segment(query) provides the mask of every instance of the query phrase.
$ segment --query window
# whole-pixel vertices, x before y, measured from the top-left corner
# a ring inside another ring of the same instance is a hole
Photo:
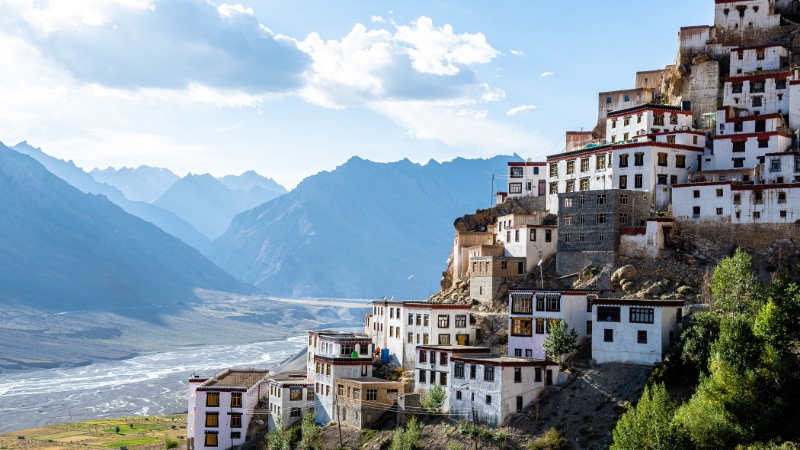
[[[657,180],[657,184],[660,185],[667,185],[668,180],[667,175],[663,174],[659,174]]]
[[[389,329],[389,337],[393,337],[393,329],[395,328],[390,326]],[[346,354],[344,353],[343,353],[341,354]]]
[[[494,366],[484,366],[484,381],[488,381],[493,382],[494,380],[495,369]]]
[[[628,154],[620,154],[619,157],[619,167],[625,168],[623,167],[628,167]]]
[[[596,196],[596,204],[601,205],[607,204],[606,203],[606,196],[605,194],[601,194]]]
[[[667,160],[667,153],[658,153],[658,166],[661,166],[665,167],[668,165]]]
[[[584,232],[580,232],[579,235],[579,242],[584,242],[585,240],[585,234]]]
[[[677,125],[678,121],[678,117],[677,114],[672,113],[671,115],[670,113],[670,124]]]
[[[419,357],[419,363],[427,363],[427,351],[425,350],[420,350]]]
[[[377,389],[367,389],[366,392],[366,400],[369,401],[377,401]]]
[[[610,97],[606,97],[606,103],[608,104],[612,103],[612,97],[608,96]]]
[[[219,393],[217,392],[209,392],[206,396],[206,406],[209,407],[219,407]]]
[[[685,168],[686,166],[686,156],[684,155],[676,155],[676,167],[679,168]]]
[[[604,332],[604,342],[613,342],[613,330],[611,329],[605,329]]]
[[[598,241],[604,241],[604,232],[600,231],[599,233],[598,231]]]
[[[440,354],[440,358],[439,365],[443,366],[447,366],[448,362],[448,354],[445,352],[441,352]]]
[[[779,192],[778,195],[778,199],[777,201],[779,204],[786,203],[786,198],[787,200],[786,193],[784,192]]]
[[[537,311],[545,311],[545,299],[544,295],[540,294],[541,295],[537,295],[536,310]]]
[[[535,382],[542,382],[542,369],[537,367],[536,369],[535,367]]]
[[[619,204],[622,205],[628,205],[628,196],[627,194],[623,194],[618,196]]]
[[[766,130],[766,120],[756,120],[755,123],[755,132],[765,132]]]
[[[573,180],[568,180],[566,183],[566,192],[570,193],[575,191],[575,181]]]
[[[414,314],[408,314],[408,325],[413,325],[414,323]]]
[[[447,373],[445,372],[441,372],[440,375],[440,385],[443,386],[447,386]]]
[[[630,307],[630,323],[639,323],[654,324],[654,308],[638,308]]]
[[[644,164],[644,153],[640,152],[634,154],[634,160],[635,158],[634,165],[637,166],[643,166]]]
[[[643,175],[641,174],[636,174],[635,177],[635,188],[642,188],[643,186]]]
[[[532,314],[532,297],[518,297],[514,296],[516,297],[512,297],[512,313],[519,314]]]
[[[625,102],[629,102],[630,100],[630,96],[629,94],[625,94],[624,96],[624,100]]]
[[[231,432],[231,438],[232,440],[236,439],[240,439],[241,437],[241,432]]]
[[[215,431],[214,433],[206,432],[204,445],[207,447],[217,447],[218,445],[218,435]]]
[[[558,177],[558,164],[556,163],[551,163],[549,166],[550,177],[554,177],[552,178]]]
[[[419,373],[419,382],[423,384],[427,383],[426,382],[426,371],[424,370],[420,370]]]
[[[760,96],[754,96],[756,97],[752,97],[752,106],[755,107],[761,107],[762,105],[762,97]]]
[[[441,328],[449,328],[450,315],[439,315],[438,318],[438,327]]]
[[[701,212],[700,206],[693,206],[693,215],[696,217],[700,215],[700,210]]]
[[[530,181],[529,180],[526,184],[526,189],[527,191],[531,191],[532,189],[532,182]]]
[[[511,318],[511,335],[516,336],[532,336],[532,320],[525,318]]]
[[[783,80],[776,80],[776,88],[777,90],[781,90],[786,89],[787,85],[787,81],[785,79]]]
[[[515,367],[514,370],[514,382],[517,383],[522,383],[522,371],[521,367]]]
[[[664,115],[662,114],[655,114],[653,118],[654,122],[654,125],[663,126],[664,124]]]
[[[290,401],[301,401],[302,399],[302,389],[291,389],[290,392]]]
[[[572,223],[572,216],[570,215],[565,215],[563,216],[562,217],[562,225],[571,225]]]
[[[584,191],[589,190],[589,179],[587,178],[583,178],[580,180],[580,184],[579,186],[581,191]]]
[[[758,148],[769,148],[769,139],[758,139]]]
[[[514,352],[514,356],[517,357],[521,357],[522,355],[522,349],[515,349]]]
[[[535,242],[536,240],[536,229],[531,229],[530,232],[530,241]]]
[[[470,379],[476,379],[476,365],[474,364],[473,363],[470,367]]]
[[[600,322],[620,322],[620,307],[597,307],[597,320]]]
[[[510,170],[510,178],[523,178],[523,171],[524,171],[523,167],[511,167]]]
[[[242,394],[240,393],[232,393],[231,396],[231,407],[240,408],[242,407]]]
[[[785,210],[780,210],[779,215],[780,213],[780,218],[786,218],[787,216],[787,211]]]
[[[439,337],[439,345],[450,345],[450,335],[448,334],[440,334]]]
[[[561,310],[560,305],[561,307],[561,299],[560,295],[547,295],[547,311],[553,311],[557,312]]]
[[[753,219],[760,219],[760,212],[753,212],[753,216],[752,214]]]
[[[579,203],[580,205],[584,205],[585,203],[585,197],[584,195],[580,195],[579,198]]]
[[[408,333],[407,336],[407,342],[409,343],[413,343],[413,333]]]
[[[732,87],[732,93],[742,93],[743,91],[743,84],[733,84]]]
[[[570,160],[568,161],[567,162],[566,168],[566,172],[569,176],[569,174],[573,174],[575,170],[575,160]]]
[[[750,92],[753,93],[761,93],[765,92],[765,82],[763,81],[755,81],[750,84]]]
[[[723,215],[723,208],[716,208],[716,211],[717,215]]]
[[[522,183],[509,183],[509,193],[514,194],[518,194],[522,193]]]
[[[587,172],[589,171],[590,163],[589,165],[590,160],[588,157],[586,158],[582,158],[581,161],[581,172]]]
[[[617,120],[612,120],[612,127],[614,130],[617,126]]]
[[[219,421],[218,412],[206,412],[206,416],[205,427],[209,427],[214,428],[219,427]]]
[[[627,175],[623,175],[619,177],[619,189],[627,189]]]
[[[340,354],[345,355],[351,355],[354,351],[355,353],[355,345],[353,344],[342,344],[340,347]],[[390,327],[390,331],[391,329],[393,327]]]
[[[466,328],[467,324],[467,316],[465,315],[456,315],[455,318],[455,328]]]
[[[536,321],[536,334],[544,334],[545,332],[544,318],[537,318]]]
[[[572,199],[570,198],[564,198],[563,201],[563,206],[566,207],[572,207]]]
[[[456,391],[456,399],[458,400],[462,400],[462,392],[460,391]]]
[[[619,216],[619,220],[620,224],[626,225],[629,224],[629,214],[627,213],[621,213]]]
[[[637,333],[637,343],[640,344],[647,344],[647,332],[643,330],[639,330]]]
[[[698,144],[698,136],[693,136],[693,144],[696,145]]]
[[[754,195],[755,203],[758,204],[763,204],[763,192],[755,192]]]
[[[464,363],[462,362],[455,362],[454,365],[454,378],[463,379],[464,377]]]
[[[606,222],[606,213],[600,213],[596,214],[596,224],[605,224]]]
[[[428,345],[429,341],[429,335],[426,333],[424,333],[423,336],[423,345]]]
[[[592,334],[592,321],[587,321],[586,324],[587,335],[591,336]]]
[[[675,144],[676,142],[676,136],[674,135],[670,135],[666,137],[666,143],[671,144]]]
[[[550,242],[552,241],[552,230],[548,229],[546,230],[545,231],[545,241],[549,243]]]
[[[596,169],[599,170],[605,169],[606,165],[606,155],[597,155],[596,158]]]
[[[486,395],[486,399],[485,401],[487,405],[490,405],[492,402],[492,396],[490,395]]]
[[[307,391],[307,400],[309,401],[313,401],[314,399],[315,392],[314,388],[308,388]]]
[[[552,182],[551,181],[549,190],[550,194],[557,194],[558,192],[558,183],[556,182]]]

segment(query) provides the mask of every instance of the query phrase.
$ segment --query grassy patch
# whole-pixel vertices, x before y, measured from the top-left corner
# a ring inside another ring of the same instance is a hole
[[[150,437],[144,437],[140,438],[126,440],[102,444],[103,447],[109,447],[118,448],[124,446],[130,447],[142,444],[150,443],[155,442],[159,440],[158,438]]]

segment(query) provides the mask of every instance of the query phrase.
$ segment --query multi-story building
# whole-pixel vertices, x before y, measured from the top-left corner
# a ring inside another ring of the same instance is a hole
[[[498,217],[496,225],[496,241],[502,244],[504,252],[500,255],[488,254],[479,256],[502,256],[526,259],[525,272],[529,271],[541,261],[550,257],[555,254],[556,248],[558,227],[550,218],[551,216],[548,211],[540,211],[527,214],[511,214]],[[475,257],[480,255],[470,255],[470,260]]]
[[[503,284],[514,282],[522,280],[527,270],[527,257],[513,257],[501,256],[499,257],[478,257],[470,259],[470,270],[469,274],[470,282],[470,298],[486,305],[491,305],[493,298]]]
[[[352,342],[352,350],[349,344],[345,349],[350,351],[349,356],[352,352],[356,352],[363,356],[370,356],[374,350],[372,335],[368,334],[361,335],[350,332],[331,330],[308,331],[307,360],[307,378],[314,378],[316,372],[315,371],[314,359],[317,354],[335,354],[342,349],[341,345],[337,346],[337,343],[346,342]]]
[[[480,232],[457,232],[454,237],[453,252],[453,259],[451,267],[451,276],[454,281],[467,279],[469,262],[469,249],[478,246],[491,246],[496,244],[496,234],[494,229],[490,229]]]
[[[546,162],[534,162],[529,159],[525,162],[508,162],[508,189],[507,193],[509,198],[530,197],[544,197],[546,194],[546,181],[547,175],[545,170]]]
[[[450,383],[448,397],[449,401],[448,410],[451,416],[459,419],[470,418],[474,421],[496,427],[503,423],[509,415],[520,412],[528,405],[535,400],[546,387],[559,383],[559,366],[551,361],[495,355],[483,356],[471,356],[453,355],[449,360]]]
[[[269,414],[268,423],[270,429],[276,428],[279,419],[281,426],[287,428],[296,425],[306,413],[314,410],[314,380],[307,377],[306,372],[288,372],[272,376],[269,381]]]
[[[400,382],[370,377],[352,379],[348,378],[339,378],[335,380],[336,386],[335,407],[336,415],[333,419],[343,424],[359,428],[369,427],[373,424],[387,411],[397,404],[398,395],[404,391],[404,384]]]
[[[593,305],[593,320],[595,324],[592,336],[592,358],[599,363],[616,362],[647,364],[654,364],[663,360],[663,356],[678,336],[682,319],[683,300],[596,299]]]
[[[247,440],[247,430],[252,413],[259,400],[268,398],[269,371],[227,369],[212,378],[200,382],[200,378],[194,377],[189,380],[189,421],[187,429],[187,445],[190,450],[225,448],[242,445]]]
[[[643,191],[609,189],[601,191],[578,192],[559,194],[558,201],[561,205],[559,212],[559,232],[558,236],[556,270],[560,275],[577,272],[590,263],[600,266],[614,262],[619,245],[621,227],[641,226],[651,214],[653,207],[650,193]]]
[[[450,360],[455,356],[473,356],[480,355],[487,356],[491,354],[491,350],[487,347],[460,346],[438,345],[423,345],[417,347],[415,365],[414,371],[415,375],[415,392],[421,392],[429,388],[434,385],[439,384],[447,389],[448,382],[451,378],[452,370],[450,366]],[[449,409],[449,396],[445,401],[443,408],[444,412]]]
[[[581,342],[592,334],[591,309],[592,302],[598,295],[598,291],[576,290],[511,290],[509,294],[509,329],[508,352],[509,356],[546,359],[543,344],[550,327],[556,321],[566,321],[570,329],[574,328],[578,334],[578,341]]]

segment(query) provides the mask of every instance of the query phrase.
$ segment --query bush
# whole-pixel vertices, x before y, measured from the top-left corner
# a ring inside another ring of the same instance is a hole
[[[179,439],[173,438],[167,438],[165,437],[163,442],[164,446],[164,449],[171,449],[176,448],[180,446],[180,442]]]
[[[319,427],[315,424],[316,415],[313,411],[309,411],[305,415],[299,428],[301,435],[300,441],[297,449],[308,450],[321,450],[322,446],[321,435]]]
[[[498,345],[504,345],[508,344],[508,333],[502,333],[504,334],[500,335],[498,343],[500,344]]]
[[[447,450],[465,450],[463,445],[460,444],[455,441],[452,440],[448,442]]]
[[[536,439],[529,449],[534,450],[566,450],[568,447],[568,442],[564,434],[554,428],[550,428],[542,437]]]
[[[611,447],[612,450],[643,449],[677,449],[685,448],[685,441],[681,432],[673,423],[676,405],[669,396],[664,385],[646,386],[642,396],[637,406],[626,411],[617,424],[613,432],[614,441]]]
[[[420,403],[423,408],[430,413],[441,413],[445,401],[447,397],[447,392],[440,384],[436,383],[428,389],[423,391],[420,397]]]
[[[397,427],[394,431],[392,438],[390,450],[414,450],[422,430],[422,427],[417,420],[416,417],[412,417],[407,423],[405,428],[401,427]]]

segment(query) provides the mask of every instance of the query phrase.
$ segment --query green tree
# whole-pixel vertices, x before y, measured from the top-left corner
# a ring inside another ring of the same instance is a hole
[[[563,366],[565,356],[577,348],[577,342],[578,334],[574,328],[570,331],[566,322],[562,320],[554,321],[548,323],[548,334],[543,344],[546,355],[551,359]]]
[[[756,284],[751,256],[741,249],[737,249],[733,257],[729,257],[722,260],[715,269],[712,279],[711,290],[713,297],[713,306],[715,310],[730,313],[740,313],[749,308],[750,297]]]
[[[421,433],[422,427],[419,423],[416,417],[412,417],[407,423],[405,428],[401,427],[396,427],[393,433],[391,445],[388,450],[415,450],[417,442]]]
[[[428,389],[423,391],[420,397],[421,406],[428,412],[437,414],[442,412],[443,406],[447,396],[446,390],[438,383],[436,383]]]
[[[680,341],[681,351],[681,361],[684,369],[687,373],[686,378],[696,383],[699,379],[701,373],[707,375],[709,374],[708,366],[711,353],[711,345],[717,340],[720,330],[720,316],[713,312],[699,312],[691,315],[688,325],[681,335]]]
[[[647,450],[658,450],[681,449],[685,448],[685,437],[681,429],[673,423],[676,405],[669,396],[663,383],[646,387],[637,407],[630,408],[626,411],[618,422],[613,432],[613,439],[612,450],[642,449]]]
[[[291,439],[289,430],[283,428],[282,421],[279,416],[276,421],[276,426],[265,435],[265,440],[268,450],[291,450]]]
[[[313,411],[309,411],[304,415],[301,427],[301,439],[298,448],[304,450],[321,450],[322,446],[321,433],[319,427],[315,424],[316,415]]]

